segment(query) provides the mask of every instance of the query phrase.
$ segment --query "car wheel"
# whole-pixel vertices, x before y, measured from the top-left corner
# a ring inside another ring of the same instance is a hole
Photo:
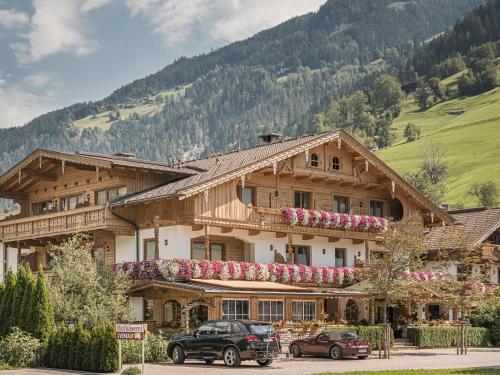
[[[300,347],[296,344],[292,344],[289,350],[293,357],[296,358],[301,357],[302,355]]]
[[[241,362],[241,359],[238,351],[236,348],[230,347],[225,350],[223,354],[223,359],[226,366],[231,367],[236,367],[240,366]]]
[[[215,360],[213,359],[206,359],[204,360],[206,364],[213,364]]]
[[[172,351],[172,360],[174,364],[183,364],[185,361],[185,355],[183,349],[178,345],[174,347]]]
[[[273,359],[259,359],[261,360],[257,360],[257,364],[258,362],[259,366],[264,367],[269,366],[271,363],[272,365]]]
[[[361,356],[357,356],[358,359],[363,360],[367,359],[368,357],[368,355],[363,355]]]
[[[330,349],[330,358],[335,359],[335,360],[342,359],[342,352],[340,348],[341,347],[336,346],[332,346]]]

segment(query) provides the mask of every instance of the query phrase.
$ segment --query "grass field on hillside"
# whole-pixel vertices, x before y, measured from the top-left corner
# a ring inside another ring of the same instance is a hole
[[[493,180],[500,191],[500,88],[497,88],[477,96],[457,98],[437,104],[424,111],[419,110],[412,99],[407,100],[403,103],[402,114],[395,120],[393,125],[397,132],[397,139],[394,145],[376,154],[398,172],[403,172],[417,169],[422,159],[426,142],[431,140],[442,144],[445,152],[445,160],[449,166],[449,174],[447,181],[446,203],[462,203],[469,207],[478,205],[474,198],[466,194],[472,183]],[[422,136],[419,140],[407,143],[403,136],[404,127],[411,122],[421,128]]]

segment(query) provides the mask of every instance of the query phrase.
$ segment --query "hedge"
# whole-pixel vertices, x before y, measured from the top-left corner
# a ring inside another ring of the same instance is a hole
[[[327,325],[325,330],[342,330],[355,332],[362,340],[370,341],[373,349],[378,349],[379,347],[378,337],[383,328],[382,326],[361,326],[363,325],[355,326],[343,326]],[[391,347],[394,342],[394,333],[391,328]]]
[[[408,327],[408,339],[416,346],[420,348],[443,348],[456,346],[456,339],[458,327],[441,327]],[[490,332],[488,329],[481,327],[468,327],[467,344],[469,346],[488,346],[490,343]]]

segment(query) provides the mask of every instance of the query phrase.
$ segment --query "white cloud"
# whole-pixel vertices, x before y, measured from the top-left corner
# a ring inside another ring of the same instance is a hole
[[[325,0],[188,0],[126,0],[132,16],[142,15],[150,24],[154,32],[162,36],[167,46],[175,45],[187,40],[194,31],[198,31],[201,35],[205,35],[214,40],[224,42],[230,42],[246,38],[264,29],[272,27],[292,17],[317,10]]]
[[[0,9],[0,26],[7,28],[12,28],[19,27],[23,26],[27,24],[29,20],[28,16],[25,13],[14,10],[4,9]]]
[[[40,72],[36,72],[32,74],[26,76],[23,80],[24,83],[30,86],[37,87],[43,87],[48,85],[53,86],[59,86],[59,81],[55,74],[48,72],[42,71]]]
[[[35,117],[55,108],[55,103],[53,103],[52,99],[45,96],[42,97],[29,92],[19,85],[8,85],[4,80],[2,85],[0,83],[0,113],[3,113],[0,117],[0,128],[3,128],[22,125]]]
[[[11,44],[18,60],[22,63],[31,63],[53,54],[61,52],[67,52],[80,56],[87,55],[95,51],[99,46],[97,42],[91,38],[89,29],[86,23],[88,12],[105,4],[111,0],[66,0],[62,1],[44,0],[33,0],[34,13],[29,21],[29,31],[20,35],[21,41]]]

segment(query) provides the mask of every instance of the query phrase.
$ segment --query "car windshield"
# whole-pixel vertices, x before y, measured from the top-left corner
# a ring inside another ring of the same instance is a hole
[[[255,324],[251,324],[250,326],[249,324],[249,329],[252,334],[263,335],[267,334],[274,335],[275,335],[275,331],[272,325]]]
[[[356,339],[358,339],[358,337],[356,333],[352,332],[341,332],[341,336],[343,340]]]

